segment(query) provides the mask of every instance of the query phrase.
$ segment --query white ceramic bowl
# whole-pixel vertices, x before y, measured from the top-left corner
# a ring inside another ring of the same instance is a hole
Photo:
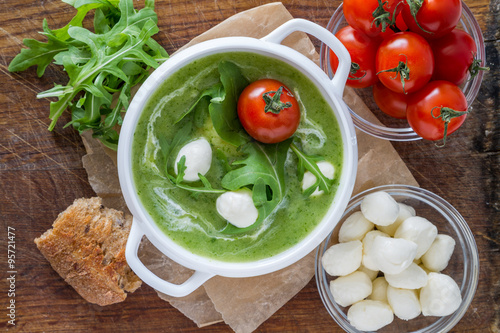
[[[368,120],[357,114],[355,109],[348,108],[353,118],[354,125],[362,131],[378,138],[394,141],[412,141],[422,139],[419,135],[415,133],[411,127],[409,127],[407,121],[393,118],[380,111],[373,98],[372,87],[361,89],[356,89],[357,93],[365,103],[373,112],[382,124],[380,125]],[[462,3],[462,15],[457,28],[461,29],[470,34],[476,43],[477,49],[477,59],[486,59],[484,42],[482,33],[478,23],[471,11],[463,1]],[[478,75],[471,80],[468,79],[461,87],[466,97],[467,102],[470,107],[474,101],[479,91],[483,77],[483,71],[479,71]],[[342,28],[348,25],[343,14],[343,7],[342,4],[336,9],[326,28],[334,34]],[[321,44],[320,57],[321,66],[326,73],[331,76],[333,75],[330,65],[328,46],[325,44]]]
[[[369,194],[379,191],[384,191],[388,193],[397,201],[411,206],[416,209],[416,214],[429,220],[437,227],[439,233],[446,234],[452,237],[456,243],[453,254],[448,265],[443,271],[457,282],[461,292],[462,302],[458,309],[451,315],[443,317],[426,316],[421,315],[408,321],[398,319],[395,315],[393,323],[380,329],[376,332],[385,333],[404,332],[423,333],[448,332],[459,322],[466,312],[473,298],[478,284],[479,272],[479,259],[478,250],[472,232],[464,218],[452,205],[442,198],[427,190],[407,185],[386,185],[373,188],[358,194],[352,198],[343,217],[334,230],[318,248],[316,258],[316,280],[321,298],[328,312],[341,328],[350,333],[357,333],[361,332],[352,326],[347,318],[347,312],[348,308],[338,305],[335,301],[329,287],[329,283],[333,278],[326,273],[321,264],[321,259],[325,251],[332,245],[338,243],[338,232],[345,219],[353,213],[360,210],[361,201]]]
[[[220,38],[195,45],[177,53],[157,69],[152,74],[141,87],[133,99],[127,112],[121,131],[118,149],[118,169],[120,183],[124,197],[134,219],[126,250],[127,262],[134,271],[145,283],[166,294],[174,296],[184,296],[195,290],[208,279],[216,275],[231,277],[247,277],[265,274],[281,269],[294,263],[309,253],[321,243],[325,237],[335,226],[342,215],[352,193],[357,167],[357,149],[355,132],[350,115],[341,98],[350,65],[350,56],[341,43],[327,30],[309,21],[298,19],[294,19],[284,24],[262,39],[239,37]],[[235,51],[252,52],[275,58],[292,65],[307,76],[314,83],[333,109],[340,128],[343,142],[343,164],[340,183],[331,206],[323,219],[312,232],[296,245],[277,255],[256,261],[239,263],[223,262],[196,255],[175,243],[161,231],[146,210],[137,196],[131,169],[131,153],[133,137],[137,122],[145,105],[150,97],[167,77],[192,61],[212,54]],[[285,37],[295,31],[302,31],[315,36],[335,51],[341,59],[340,71],[331,79],[313,62],[295,50],[279,44]],[[187,281],[179,285],[173,284],[161,279],[148,270],[138,258],[137,252],[140,241],[144,235],[164,254],[178,263],[196,271]]]

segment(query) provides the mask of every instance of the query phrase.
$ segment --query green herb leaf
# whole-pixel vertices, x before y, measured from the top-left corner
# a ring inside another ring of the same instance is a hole
[[[238,66],[231,62],[223,61],[219,65],[219,70],[221,82],[224,88],[224,95],[217,99],[212,98],[209,110],[213,125],[216,131],[223,140],[235,146],[239,146],[247,143],[250,139],[248,135],[244,130],[238,117],[237,110],[237,103],[239,96],[243,90],[249,83],[247,79],[242,75]]]
[[[219,100],[224,99],[225,93],[222,83],[219,83],[203,91],[194,104],[175,121],[176,124],[193,112],[203,112],[204,109],[208,110],[209,106],[209,102],[212,100]]]
[[[298,176],[299,180],[302,180],[306,169],[309,171],[316,177],[316,182],[304,192],[305,197],[309,197],[319,186],[319,189],[325,191],[326,193],[330,193],[333,184],[333,180],[328,178],[323,175],[318,166],[316,162],[323,160],[325,159],[321,156],[313,155],[307,155],[302,152],[296,145],[292,143],[290,147],[295,154],[298,158]]]
[[[225,153],[219,148],[217,148],[215,152],[215,155],[220,164],[223,168],[225,172],[226,173],[232,170],[232,168]]]
[[[228,223],[227,227],[221,232],[227,234],[237,234],[246,232],[254,229],[261,225],[264,220],[269,216],[283,199],[285,194],[285,163],[288,150],[293,139],[289,139],[280,143],[268,145],[253,141],[241,147],[242,151],[247,154],[246,158],[233,162],[232,165],[238,166],[242,166],[227,173],[222,180],[222,186],[229,190],[235,190],[245,187],[253,187],[253,201],[257,208],[259,213],[257,221],[252,225],[246,228],[238,228]]]
[[[82,27],[82,23],[88,12],[94,9],[99,8],[105,6],[110,6],[112,5],[104,1],[88,1],[88,4],[83,4],[77,7],[73,5],[77,9],[77,13],[71,20],[67,25],[62,28],[52,31],[53,35],[58,39],[64,41],[70,38],[68,31],[69,27],[73,26]]]
[[[164,136],[159,138],[160,151],[159,168],[164,171],[164,173],[176,187],[196,193],[224,193],[225,190],[214,189],[206,177],[198,173],[203,186],[193,186],[183,183],[184,179],[185,165],[186,156],[182,156],[177,163],[177,176],[174,176],[168,171],[173,169],[171,160],[176,158],[171,154],[179,149],[177,148],[187,142],[191,134],[193,126],[193,121],[190,117],[180,126],[170,144]]]
[[[165,138],[159,139],[162,159],[162,161],[166,165],[162,168],[165,172],[165,174],[174,185],[179,188],[192,192],[193,194],[206,193],[211,193],[220,194],[227,191],[223,189],[214,189],[208,179],[199,172],[198,175],[202,183],[202,186],[193,186],[183,183],[186,168],[185,164],[186,156],[182,156],[177,163],[177,176],[174,176],[169,173],[168,162],[171,156],[170,155],[175,149],[175,147],[184,142],[191,130],[192,122],[187,122],[181,130],[177,132],[170,145]]]
[[[178,173],[177,178],[169,174],[168,177],[176,187],[192,192],[194,194],[204,193],[219,194],[226,192],[226,190],[222,189],[214,189],[213,187],[206,177],[201,174],[198,174],[202,183],[202,186],[193,186],[183,183],[183,179],[185,168],[185,156],[182,156],[178,163]]]
[[[203,91],[196,102],[187,111],[182,114],[176,122],[178,122],[192,112],[202,113],[207,106],[207,100],[209,100],[208,109],[214,128],[220,137],[227,142],[237,147],[250,141],[250,138],[242,126],[237,113],[237,103],[239,96],[243,90],[249,83],[247,79],[242,75],[238,66],[231,62],[227,61],[220,61],[218,68],[221,82]]]
[[[52,61],[55,56],[59,53],[68,50],[68,46],[65,42],[49,37],[47,43],[41,42],[34,39],[24,39],[23,44],[29,48],[27,49],[22,49],[20,53],[13,59],[9,65],[8,70],[11,72],[23,71],[32,66],[37,66],[37,74],[40,78],[44,73],[46,68]]]

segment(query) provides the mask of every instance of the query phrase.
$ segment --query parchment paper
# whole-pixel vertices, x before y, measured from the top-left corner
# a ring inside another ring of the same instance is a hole
[[[168,302],[201,327],[224,320],[235,332],[242,333],[252,332],[302,289],[314,275],[314,267],[315,251],[289,267],[267,275],[249,278],[226,278],[217,276],[209,280],[193,294],[182,298],[175,298],[159,293],[160,297]],[[371,187],[386,184],[406,184],[419,186],[389,141],[374,138],[357,130],[359,160],[354,194]],[[271,3],[235,15],[194,39],[184,47],[206,40],[226,36],[245,36],[261,38],[283,23],[293,17],[281,3]],[[107,206],[127,211],[120,191],[116,167],[116,154],[103,147],[86,132],[83,136],[87,152],[83,159],[83,164],[87,171],[91,185]],[[160,277],[175,283],[183,282],[192,272],[169,259],[159,252],[147,239],[143,239],[139,252],[139,256],[146,266]],[[318,64],[319,56],[309,38],[304,33],[295,33],[285,39],[283,43],[302,53]],[[364,104],[351,89],[346,89],[344,97],[350,106],[355,105],[356,111],[366,117],[374,117]],[[107,172],[103,173],[103,167]]]

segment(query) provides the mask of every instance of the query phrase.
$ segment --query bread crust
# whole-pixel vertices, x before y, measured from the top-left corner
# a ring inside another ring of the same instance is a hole
[[[132,217],[116,210],[104,207],[101,198],[95,197],[90,199],[82,198],[77,200],[56,218],[53,224],[53,228],[48,230],[35,240],[37,247],[50,263],[54,270],[84,298],[89,302],[103,306],[124,301],[128,292],[132,292],[141,286],[142,282],[129,267],[125,258],[125,248],[132,221]]]

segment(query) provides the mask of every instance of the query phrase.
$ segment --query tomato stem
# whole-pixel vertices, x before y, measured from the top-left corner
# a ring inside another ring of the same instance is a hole
[[[469,110],[465,111],[458,111],[450,108],[448,107],[436,106],[431,109],[431,115],[434,119],[438,119],[440,118],[442,119],[444,123],[443,144],[441,145],[436,144],[436,146],[440,147],[444,147],[446,142],[448,127],[449,122],[454,118],[463,116],[464,115],[469,113],[470,111]],[[439,113],[436,117],[434,114],[434,111],[436,108],[440,109]]]
[[[406,61],[405,62],[401,61],[399,61],[398,66],[395,67],[390,69],[382,70],[376,73],[376,75],[377,75],[384,72],[395,72],[396,74],[394,78],[392,79],[396,79],[398,77],[398,73],[400,75],[403,91],[406,95],[405,86],[405,80],[409,80],[410,78],[410,69],[407,64],[408,60],[407,60],[407,56],[403,54],[399,54],[404,56],[406,57]]]
[[[478,72],[482,70],[486,71],[489,71],[490,69],[489,67],[485,67],[481,66],[481,64],[482,60],[476,58],[476,54],[475,53],[473,57],[474,59],[472,63],[469,67],[470,79],[471,80],[480,73]]]
[[[384,6],[389,2],[387,1],[382,2],[382,0],[378,0],[378,6],[373,12],[372,14],[373,18],[372,25],[373,27],[374,23],[377,28],[381,25],[381,32],[385,32],[387,28],[395,24],[397,7],[399,6],[399,2],[396,6],[393,13],[391,13],[384,8]],[[392,20],[391,18],[392,15]]]
[[[422,6],[424,0],[406,0],[406,2],[408,5],[410,9],[411,14],[413,17],[418,27],[423,31],[430,34],[434,34],[435,33],[426,30],[421,26],[416,17],[418,12]]]
[[[274,113],[275,114],[279,114],[283,109],[292,107],[292,103],[288,102],[284,103],[280,100],[280,98],[283,92],[283,86],[280,86],[278,90],[276,91],[271,91],[265,92],[262,96],[266,104],[265,109],[264,108],[265,113],[270,112]],[[272,97],[269,95],[274,94]]]
[[[351,77],[351,75],[354,76],[360,69],[360,65],[354,62],[351,62],[350,73],[349,77],[347,78],[350,80],[359,80],[363,79],[366,75],[367,74],[366,71],[361,71],[364,72],[362,76],[360,77]]]

